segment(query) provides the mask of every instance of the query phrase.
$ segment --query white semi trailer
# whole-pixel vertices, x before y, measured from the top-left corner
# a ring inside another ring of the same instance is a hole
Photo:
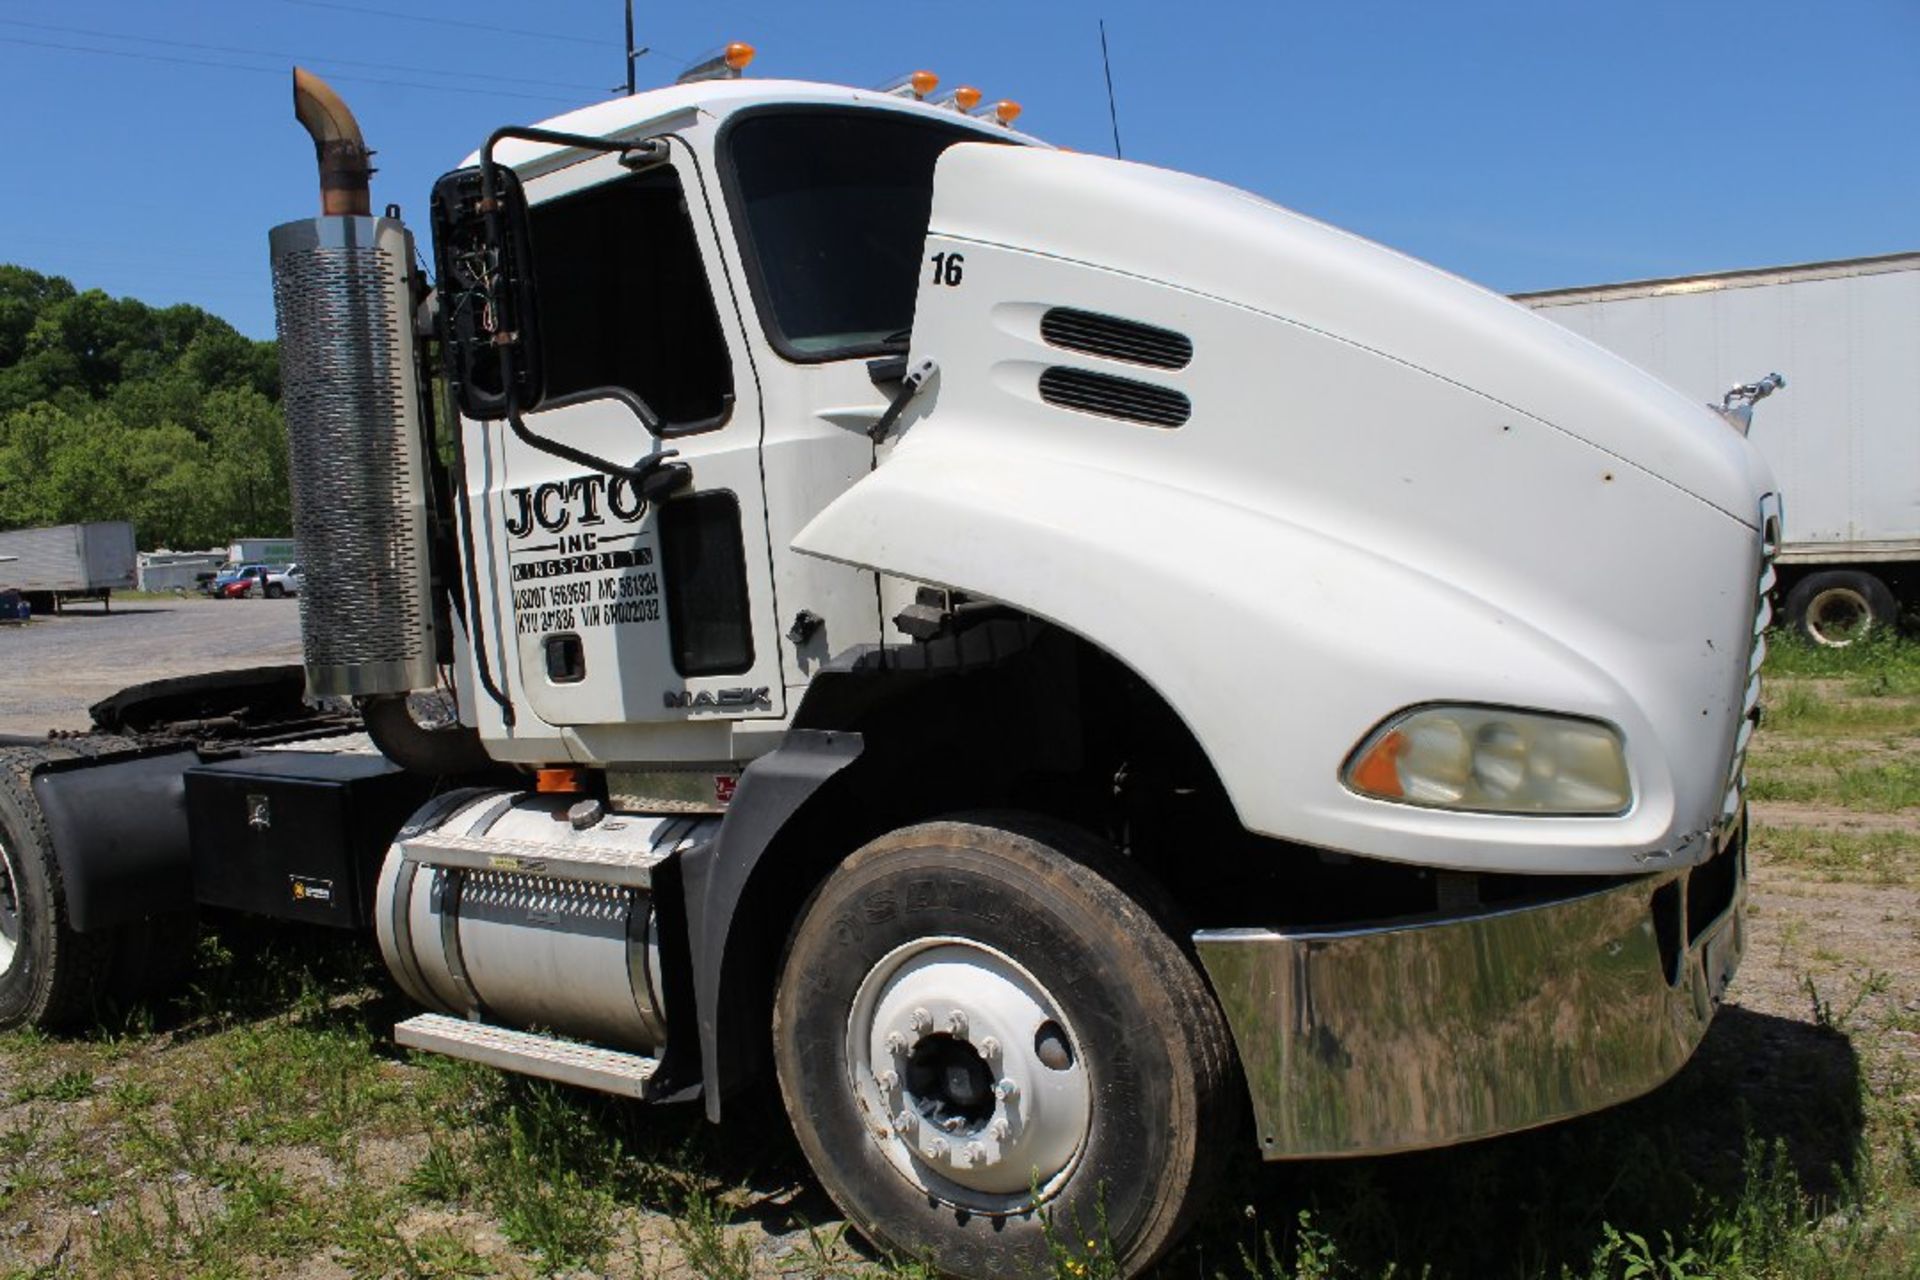
[[[64,601],[82,599],[100,600],[110,610],[111,591],[132,589],[136,583],[135,531],[127,521],[99,521],[0,532],[0,587],[18,590],[39,613],[56,613]]]
[[[152,981],[196,902],[368,929],[420,1013],[395,1029],[401,1044],[732,1118],[740,1092],[769,1081],[826,1190],[869,1238],[968,1277],[1022,1275],[1046,1259],[1043,1220],[1107,1227],[1127,1274],[1145,1268],[1189,1222],[1238,1142],[1274,1160],[1365,1155],[1481,1139],[1610,1106],[1666,1081],[1698,1044],[1744,947],[1743,777],[1778,527],[1765,462],[1719,415],[1501,297],[1224,185],[1054,148],[1009,130],[1010,103],[972,115],[920,95],[736,78],[690,82],[498,133],[433,192],[433,286],[396,211],[371,216],[359,126],[325,86],[300,75],[296,101],[320,153],[324,213],[272,232],[310,692],[354,699],[387,759],[247,746],[298,706],[296,675],[134,689],[96,709],[107,738],[15,749],[0,780],[7,885],[0,1024],[70,1020],[103,985]],[[458,719],[422,726],[413,695],[451,693]]]
[[[1718,404],[1728,388],[1771,370],[1785,374],[1791,389],[1756,419],[1749,434],[1779,480],[1785,522],[1778,569],[1786,622],[1817,644],[1840,647],[1897,624],[1901,609],[1920,605],[1920,401],[1913,390],[1920,377],[1920,254],[1905,254],[1519,294],[1518,300],[1663,379],[1691,397]]]

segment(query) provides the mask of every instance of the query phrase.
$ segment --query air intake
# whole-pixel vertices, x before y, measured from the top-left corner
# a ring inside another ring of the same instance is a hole
[[[358,696],[433,688],[437,676],[427,552],[430,532],[408,275],[414,256],[411,236],[397,219],[325,215],[273,228],[270,240],[293,514],[306,581],[299,598],[308,689],[313,696]]]
[[[1121,318],[1057,306],[1045,312],[1041,322],[1041,335],[1050,345],[1089,354],[1164,369],[1182,369],[1191,361],[1193,350],[1191,339],[1177,332]]]
[[[1191,416],[1190,400],[1178,391],[1126,378],[1055,365],[1043,372],[1039,380],[1040,397],[1050,405],[1092,414],[1166,428],[1182,426]]]

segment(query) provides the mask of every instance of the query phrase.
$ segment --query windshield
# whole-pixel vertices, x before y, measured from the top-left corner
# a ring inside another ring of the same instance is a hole
[[[725,135],[730,192],[761,317],[773,346],[792,360],[817,361],[903,349],[905,333],[911,326],[922,251],[930,214],[934,165],[942,151],[959,141],[996,141],[980,131],[887,110],[824,108],[742,115]]]

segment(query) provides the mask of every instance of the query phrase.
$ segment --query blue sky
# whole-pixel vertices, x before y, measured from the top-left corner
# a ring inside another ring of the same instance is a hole
[[[1023,102],[1030,131],[1081,151],[1111,149],[1096,19],[1106,17],[1126,156],[1227,181],[1506,291],[1920,249],[1920,0],[1773,3],[1768,0],[1461,0],[1457,3],[1045,3],[708,3],[672,6],[638,0],[641,88],[669,81],[692,58],[732,38],[759,46],[753,73],[873,86],[918,66]],[[236,0],[133,4],[120,0],[0,0],[0,104],[13,170],[0,203],[0,258],[157,303],[197,302],[257,337],[272,334],[265,231],[314,205],[311,150],[291,115],[286,67],[296,59],[329,76],[356,110],[378,155],[375,200],[420,211],[430,182],[503,122],[530,122],[602,96],[622,77],[620,1]]]

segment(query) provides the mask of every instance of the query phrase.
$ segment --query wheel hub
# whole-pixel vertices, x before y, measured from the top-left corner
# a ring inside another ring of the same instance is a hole
[[[1834,586],[1820,592],[1810,603],[1807,610],[1807,630],[1817,642],[1828,647],[1843,647],[1864,637],[1872,626],[1872,607],[1864,594],[1847,587]]]
[[[957,1207],[988,1213],[1017,1213],[1059,1188],[1078,1161],[1091,1126],[1092,1086],[1070,1027],[1050,994],[1028,972],[995,948],[962,938],[920,939],[891,953],[871,970],[856,993],[846,1036],[852,1088],[868,1118],[868,1132],[892,1165],[917,1187]]]

